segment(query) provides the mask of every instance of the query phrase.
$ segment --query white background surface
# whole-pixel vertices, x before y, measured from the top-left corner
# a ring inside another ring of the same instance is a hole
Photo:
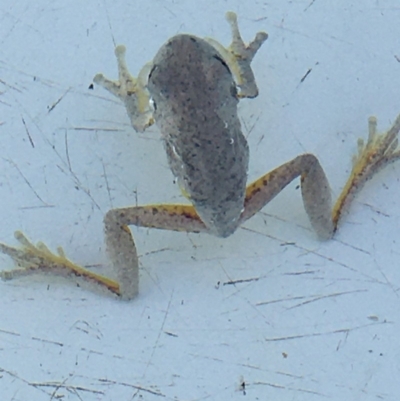
[[[305,215],[296,182],[229,239],[132,228],[141,258],[140,297],[128,303],[53,276],[35,276],[0,284],[0,400],[8,400],[206,400],[399,400],[400,391],[400,311],[399,304],[400,270],[398,240],[400,218],[399,189],[400,165],[391,166],[370,182],[356,200],[334,239],[325,243],[317,242]],[[266,30],[270,36],[252,63],[261,93],[257,99],[242,101],[239,112],[251,147],[250,180],[305,151],[316,154],[325,168],[335,197],[339,194],[349,172],[358,137],[366,137],[368,115],[376,114],[380,129],[387,129],[400,110],[400,9],[398,1],[230,1],[201,2],[195,1],[56,1],[2,0],[0,7],[0,217],[0,241],[15,244],[12,232],[21,228],[31,239],[44,241],[53,249],[61,243],[70,259],[111,275],[103,248],[102,217],[109,208],[134,204],[183,201],[168,169],[156,127],[139,136],[130,126],[123,105],[101,88],[88,89],[96,72],[117,78],[114,44],[126,44],[128,64],[134,75],[173,34],[188,32],[230,43],[229,27],[223,16],[227,10],[237,11],[244,40],[251,40],[257,31]],[[13,267],[8,257],[0,257],[1,269]]]

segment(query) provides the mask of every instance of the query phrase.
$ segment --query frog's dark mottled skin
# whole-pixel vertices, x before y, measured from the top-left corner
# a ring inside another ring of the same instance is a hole
[[[247,141],[242,133],[237,111],[238,102],[236,85],[230,70],[216,49],[204,40],[190,35],[178,35],[168,41],[159,51],[153,61],[153,67],[149,75],[148,88],[154,102],[154,117],[160,130],[165,145],[170,167],[180,186],[194,206],[203,222],[212,234],[225,237],[233,233],[237,227],[244,203],[249,156]]]

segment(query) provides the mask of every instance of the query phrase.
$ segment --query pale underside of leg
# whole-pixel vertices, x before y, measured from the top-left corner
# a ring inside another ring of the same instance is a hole
[[[120,296],[124,299],[132,299],[137,295],[139,287],[139,266],[135,243],[128,226],[133,225],[144,227],[164,229],[188,232],[207,232],[206,228],[199,218],[193,206],[187,205],[150,205],[141,207],[131,207],[111,210],[106,215],[104,220],[107,249],[113,266],[117,274],[117,282],[106,277],[92,272],[74,263],[65,257],[65,253],[61,247],[57,248],[57,253],[52,253],[43,243],[33,244],[20,232],[16,232],[16,237],[23,247],[17,248],[0,243],[0,251],[10,256],[19,268],[13,270],[0,272],[0,278],[7,280],[35,273],[49,272],[63,276],[76,276],[97,284],[111,292]]]
[[[106,214],[104,221],[107,250],[111,261],[118,276],[118,280],[120,288],[120,293],[123,298],[131,299],[138,293],[139,279],[139,269],[136,248],[131,232],[128,227],[130,225],[141,227],[164,229],[176,231],[193,232],[207,232],[206,228],[199,218],[193,206],[187,205],[148,205],[146,206],[131,207],[111,210]]]
[[[297,157],[263,176],[248,186],[246,190],[245,207],[241,217],[241,222],[246,221],[259,211],[287,186],[294,179],[301,176],[301,181],[302,195],[305,208],[311,223],[318,236],[322,239],[327,239],[331,237],[333,233],[333,227],[331,219],[331,193],[327,179],[323,170],[315,156],[309,154],[305,154]]]

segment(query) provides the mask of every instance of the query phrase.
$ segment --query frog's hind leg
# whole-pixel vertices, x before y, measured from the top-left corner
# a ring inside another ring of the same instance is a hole
[[[382,134],[377,134],[377,119],[371,116],[368,121],[369,133],[366,145],[362,139],[358,139],[358,153],[353,159],[353,167],[349,177],[341,193],[336,202],[332,212],[332,218],[335,232],[343,212],[349,205],[354,198],[357,192],[362,189],[365,183],[377,173],[388,165],[400,159],[400,150],[398,147],[398,134],[400,130],[400,114],[389,130]]]
[[[235,79],[237,85],[240,89],[238,96],[242,98],[246,97],[253,98],[258,95],[258,90],[253,72],[251,68],[251,62],[257,52],[262,45],[268,38],[268,34],[264,32],[258,32],[252,42],[247,45],[244,42],[241,37],[237,21],[237,15],[233,12],[227,12],[226,18],[231,27],[232,39],[231,45],[227,48],[226,48],[217,41],[211,38],[205,38],[205,40],[213,46],[221,55],[227,64]]]
[[[241,222],[246,221],[260,210],[296,177],[301,176],[301,186],[304,205],[312,226],[321,239],[329,239],[336,230],[343,211],[349,205],[363,185],[379,171],[388,165],[400,159],[400,149],[398,149],[398,134],[400,130],[400,114],[390,129],[385,134],[377,134],[376,129],[377,121],[373,116],[369,120],[369,136],[365,146],[363,140],[359,140],[359,152],[353,161],[353,169],[345,186],[333,207],[331,205],[331,195],[328,182],[323,170],[315,156],[308,154],[301,155],[268,173],[249,185],[246,190],[245,207],[241,217]]]
[[[137,132],[142,132],[148,127],[154,123],[153,111],[150,105],[150,96],[146,87],[147,83],[147,78],[151,68],[151,63],[147,63],[141,70],[137,78],[133,77],[130,73],[125,60],[126,49],[124,45],[120,45],[115,48],[115,54],[117,59],[119,75],[118,81],[114,81],[107,78],[101,73],[97,74],[93,79],[95,83],[101,86],[120,99],[124,102],[129,117],[132,125]]]
[[[57,247],[57,253],[53,253],[48,249],[46,245],[40,242],[36,245],[30,242],[22,232],[16,230],[15,237],[22,246],[17,248],[1,243],[0,244],[0,252],[8,255],[13,259],[18,268],[12,270],[0,272],[0,278],[6,281],[16,278],[36,273],[51,273],[63,276],[69,276],[73,275],[77,277],[81,277],[88,281],[92,281],[106,288],[111,292],[120,295],[118,283],[106,277],[97,274],[75,264],[66,257],[62,247]]]
[[[319,162],[315,156],[311,154],[303,154],[271,171],[255,181],[247,187],[246,192],[244,207],[240,220],[241,223],[247,220],[259,211],[277,195],[292,181],[299,176],[301,177],[301,187],[304,206],[314,229],[321,239],[329,239],[333,233],[333,226],[331,218],[331,193],[326,176]]]
[[[0,278],[7,280],[39,272],[47,272],[69,277],[75,276],[94,283],[125,299],[132,299],[137,295],[139,286],[139,263],[135,244],[128,225],[132,225],[189,232],[203,232],[207,230],[197,214],[193,206],[187,205],[150,205],[146,206],[132,207],[111,210],[107,213],[104,220],[107,249],[117,276],[117,282],[106,277],[92,272],[75,264],[66,257],[62,248],[58,248],[57,253],[52,253],[43,243],[33,244],[20,232],[16,232],[16,237],[23,247],[17,248],[0,243],[0,251],[12,258],[18,267],[12,270],[0,272]]]
[[[145,227],[187,232],[206,232],[207,230],[204,224],[200,219],[192,205],[185,205],[173,204],[169,205],[160,204],[156,205],[151,205],[113,209],[106,214],[104,221],[107,250],[116,272],[117,272],[121,295],[127,299],[133,298],[138,292],[139,277],[138,262],[134,241],[128,226],[133,225],[140,227]]]

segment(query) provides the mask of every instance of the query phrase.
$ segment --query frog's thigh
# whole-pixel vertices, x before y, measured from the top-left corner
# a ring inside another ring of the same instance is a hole
[[[163,205],[151,205],[113,209],[107,213],[104,220],[107,249],[115,270],[118,276],[118,280],[120,287],[120,293],[123,298],[130,299],[134,297],[138,292],[139,275],[138,266],[138,259],[135,245],[130,231],[128,226],[133,225],[144,227],[163,229],[188,232],[196,232],[207,231],[205,226],[198,216],[193,206],[187,205]]]
[[[331,211],[332,209],[330,188],[325,174],[319,162],[315,156],[311,154],[305,154],[297,157],[261,177],[247,187],[246,191],[245,206],[241,218],[241,222],[245,221],[262,209],[268,203],[294,179],[301,175],[301,184],[302,196],[305,208],[313,228],[321,239],[327,239],[331,237],[333,233],[333,227],[331,217]]]

